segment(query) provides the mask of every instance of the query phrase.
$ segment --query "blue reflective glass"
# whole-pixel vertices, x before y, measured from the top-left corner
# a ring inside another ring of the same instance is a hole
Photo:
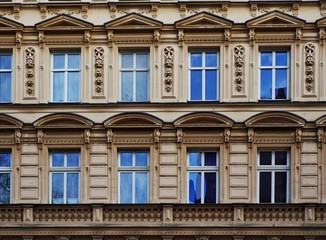
[[[124,172],[120,173],[120,203],[132,203],[132,173],[129,173]]]
[[[190,62],[191,60],[190,67],[202,67],[202,53],[191,53]]]
[[[11,102],[11,73],[9,72],[5,72],[7,73],[0,73],[0,102]]]
[[[63,204],[64,202],[64,191],[63,193],[64,187],[64,174],[62,173],[53,173],[52,176],[52,203],[55,204]]]
[[[145,72],[136,72],[136,101],[148,101],[148,73],[147,71]]]
[[[192,70],[191,73],[191,83],[190,81],[191,87],[191,95],[190,99],[193,100],[202,100],[202,71],[200,70]]]
[[[52,153],[52,167],[64,167],[64,162],[65,154],[63,153]]]
[[[79,173],[68,173],[67,176],[67,203],[70,204],[74,204],[78,203],[79,199]]]
[[[189,175],[189,187],[188,192],[189,190],[189,197],[188,195],[189,201],[189,203],[201,203],[201,173],[199,172],[190,172]]]
[[[268,69],[262,69],[260,79],[261,77],[260,84],[260,98],[263,99],[272,99],[272,70]]]
[[[275,53],[276,57],[275,55],[276,59],[276,66],[287,66],[288,63],[287,58],[287,52],[285,51],[283,52],[277,52]]]
[[[287,97],[287,69],[277,69],[275,75],[275,99],[286,99]]]
[[[148,153],[146,152],[136,152],[135,155],[136,162],[135,165],[138,166],[148,166]]]
[[[206,79],[205,90],[205,99],[208,100],[217,100],[217,71],[215,70],[207,70],[206,72],[205,81]]]
[[[62,102],[64,101],[64,97],[65,91],[64,92],[65,86],[65,78],[64,80],[65,75],[64,72],[54,72],[53,75],[53,101],[58,102]]]
[[[207,67],[217,67],[218,61],[217,57],[217,53],[206,53],[205,59],[206,63],[205,62],[206,66]]]
[[[68,84],[67,95],[68,93],[67,100],[69,102],[75,102],[79,101],[80,89],[80,73],[78,72],[68,72]]]
[[[260,58],[261,62],[260,65],[263,66],[272,66],[272,52],[261,52],[260,56],[261,60]]]
[[[7,54],[9,55],[0,55],[0,70],[11,70],[12,66],[11,65],[12,63],[11,59],[11,55]]]
[[[121,67],[124,68],[133,68],[133,54],[121,54]]]
[[[65,54],[54,54],[53,57],[53,69],[64,69],[65,67]]]
[[[148,54],[146,53],[137,53],[136,56],[136,68],[148,68],[149,66],[148,58]]]
[[[67,153],[67,166],[70,167],[79,167],[80,165],[80,154],[78,153]]]
[[[132,166],[132,160],[133,154],[130,152],[121,152],[120,155],[120,166]]]
[[[9,153],[0,153],[0,167],[10,167],[11,165],[11,154]]]
[[[207,171],[204,175],[204,203],[216,203],[216,173],[207,173]]]
[[[9,204],[10,202],[10,188],[11,184],[10,177],[10,173],[0,173],[0,204]]]
[[[134,101],[133,100],[133,73],[131,72],[122,72],[121,75],[121,101],[130,102]]]
[[[205,166],[217,166],[217,153],[215,152],[205,152],[204,155],[204,162]]]
[[[137,172],[135,178],[135,203],[148,203],[148,173],[142,172]]]
[[[71,69],[80,69],[80,54],[68,54],[68,68]]]
[[[199,152],[189,152],[189,166],[201,166],[201,153]]]

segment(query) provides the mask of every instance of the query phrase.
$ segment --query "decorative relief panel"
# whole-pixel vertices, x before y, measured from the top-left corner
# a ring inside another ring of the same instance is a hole
[[[211,7],[206,8],[184,4],[180,4],[179,10],[180,12],[180,16],[183,18],[187,16],[185,15],[191,15],[199,13],[204,11],[212,14],[216,14],[221,15],[224,17],[228,16],[227,15],[228,5],[227,3],[222,3],[224,4],[217,5],[217,6],[215,5]]]
[[[171,92],[172,91],[173,79],[173,75],[174,57],[174,49],[170,46],[169,46],[164,49],[164,68],[165,66],[164,73],[164,81],[165,89],[167,92]]]
[[[312,92],[314,87],[315,60],[315,51],[316,53],[315,45],[311,43],[309,43],[305,45],[305,84],[306,89],[308,92]]]
[[[27,93],[29,96],[33,96],[34,94],[34,88],[35,66],[35,49],[31,47],[29,47],[25,50],[26,68],[26,72],[27,82],[26,80]]]
[[[242,45],[238,45],[234,47],[233,55],[234,53],[234,73],[235,81],[236,91],[241,92],[243,88],[244,74],[244,61],[245,49]]]
[[[248,207],[244,209],[244,220],[247,222],[265,222],[272,221],[270,222],[280,221],[293,222],[304,221],[304,208],[300,207],[281,206],[276,208],[262,207],[258,208],[254,207]]]
[[[104,56],[104,50],[102,47],[98,47],[94,49],[95,67],[95,90],[96,94],[102,95],[103,93],[103,74]]]
[[[299,15],[298,14],[299,6],[301,6],[297,3],[293,3],[292,5],[282,5],[284,6],[276,5],[271,5],[261,4],[263,5],[252,3],[250,7],[252,17],[256,17],[258,14],[262,14],[274,11],[276,10],[282,12],[294,15],[295,16]]]
[[[183,207],[175,207],[173,211],[173,216],[174,222],[199,222],[203,221],[208,222],[228,222],[232,221],[234,217],[233,218],[234,213],[233,209],[225,207],[199,207],[193,208],[188,205],[189,206]]]
[[[153,207],[143,205],[145,206],[143,206],[139,208],[133,208],[120,206],[118,207],[107,207],[103,209],[104,221],[112,223],[113,222],[133,222],[137,221],[146,222],[161,222],[162,218],[162,209],[158,207]]]

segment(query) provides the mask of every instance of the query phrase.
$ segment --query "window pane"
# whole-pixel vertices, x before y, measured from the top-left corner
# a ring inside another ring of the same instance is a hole
[[[80,158],[80,154],[78,153],[68,153],[67,156],[67,166],[70,167],[79,167]]]
[[[270,203],[271,201],[271,172],[260,172],[259,177],[260,181],[259,192],[259,202],[262,203]]]
[[[204,155],[204,162],[205,166],[217,166],[216,158],[216,154],[218,153],[215,152],[205,152]]]
[[[120,155],[120,166],[132,166],[132,158],[133,154],[128,152],[121,152]]]
[[[136,160],[136,164],[134,165],[139,166],[148,166],[148,153],[146,152],[136,152],[135,154]]]
[[[52,167],[64,167],[64,160],[65,154],[61,153],[53,153],[52,156]]]
[[[135,188],[135,203],[148,203],[148,174],[146,173],[136,173],[135,179],[136,177]]]
[[[68,57],[68,68],[71,69],[79,69],[80,67],[80,55],[78,54],[69,54]]]
[[[217,53],[206,53],[206,67],[217,67]]]
[[[136,56],[136,68],[148,68],[148,54],[146,53],[137,53]]]
[[[285,151],[279,151],[275,152],[275,165],[287,165],[287,152]]]
[[[121,67],[124,68],[133,68],[133,54],[121,54],[121,59],[122,63],[120,64],[122,64]]]
[[[191,73],[191,100],[202,100],[202,71],[200,70],[192,70]]]
[[[10,202],[10,173],[0,173],[0,204],[9,204]]]
[[[124,173],[120,173],[120,203],[132,203],[132,175],[131,173],[127,173],[123,172]]]
[[[202,53],[191,53],[191,65],[189,66],[194,67],[202,67]]]
[[[261,81],[260,91],[261,97],[259,98],[264,99],[272,99],[272,70],[268,69],[264,70],[261,70],[261,77],[260,75]]]
[[[204,178],[205,176],[204,182],[204,202],[207,203],[216,203],[216,173],[205,173]]]
[[[286,99],[287,97],[287,70],[285,69],[277,69],[276,71],[275,88],[275,99]]]
[[[272,52],[261,52],[261,56],[260,54],[261,60],[261,66],[272,66]]]
[[[205,99],[208,100],[217,100],[217,71],[215,70],[208,70],[207,69],[205,78],[206,82],[205,87],[205,92],[206,96]]]
[[[129,102],[133,101],[133,76],[132,72],[122,72],[121,75],[121,101],[124,101]]]
[[[64,72],[54,72],[53,75],[53,101],[62,102],[64,101],[64,96],[65,92],[64,90],[65,86],[64,79]]]
[[[11,55],[0,55],[0,69],[3,70],[11,70]]]
[[[65,55],[63,54],[54,54],[53,57],[53,69],[64,69],[65,67]]]
[[[52,176],[52,203],[55,204],[63,204],[64,202],[64,198],[63,200],[64,194],[64,174],[62,173],[53,173]]]
[[[74,204],[78,203],[79,193],[79,173],[68,173],[67,176],[67,203],[70,204]]]
[[[189,155],[189,166],[201,166],[201,153],[199,152],[190,152]]]
[[[147,101],[148,99],[148,72],[136,72],[136,101]]]
[[[11,154],[9,153],[0,153],[0,167],[10,167],[11,165]]]
[[[79,101],[79,96],[80,88],[79,84],[80,74],[79,72],[68,72],[68,95],[67,100],[70,101]]]
[[[9,73],[0,73],[0,101],[3,102],[10,102],[11,100],[11,73],[7,72]]]
[[[286,203],[287,201],[286,197],[287,193],[287,173],[285,172],[275,172],[275,203]]]
[[[276,52],[276,66],[287,66],[287,52]]]
[[[201,203],[201,173],[199,172],[190,172],[189,175],[189,203]]]
[[[262,165],[271,165],[272,163],[272,152],[267,152],[261,151],[260,154],[260,160],[259,164]]]

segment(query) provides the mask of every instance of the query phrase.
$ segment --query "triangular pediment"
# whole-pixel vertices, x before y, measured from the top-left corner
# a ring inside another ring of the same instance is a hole
[[[147,114],[133,113],[127,113],[125,114],[121,114],[108,119],[103,123],[105,127],[110,128],[154,128],[161,127],[163,123],[161,120],[153,116]]]
[[[162,27],[163,23],[159,21],[150,18],[136,13],[131,13],[127,15],[106,23],[105,24],[106,29],[110,29],[114,30],[115,29],[124,30],[131,29],[135,30],[148,29],[159,29]]]
[[[39,119],[32,124],[37,128],[50,128],[54,129],[58,128],[79,129],[91,128],[93,126],[93,122],[90,120],[75,114],[68,114],[62,113],[64,114],[56,114],[48,115]]]
[[[268,112],[260,114],[259,114],[252,117],[245,122],[246,127],[281,127],[303,127],[305,124],[305,120],[302,118],[296,115],[290,113],[284,112]]]
[[[0,114],[0,129],[18,129],[23,127],[23,123],[19,120],[15,118],[2,114]]]
[[[301,19],[285,13],[276,10],[271,12],[270,12],[250,20],[246,22],[248,28],[266,28],[271,29],[276,28],[274,29],[285,28],[300,28],[304,26],[305,22],[306,21]]]
[[[321,18],[317,20],[316,21],[317,26],[320,27],[326,27],[326,17],[322,17],[324,18]]]
[[[326,127],[326,115],[323,116],[316,120],[316,126],[319,127]]]
[[[175,127],[190,128],[199,128],[197,127],[208,128],[212,127],[215,128],[219,128],[232,127],[233,123],[234,122],[230,119],[222,115],[213,113],[193,113],[186,115],[179,118],[174,122]]]
[[[67,30],[71,31],[80,30],[90,30],[93,26],[93,24],[68,15],[63,14],[57,16],[38,23],[35,25],[37,30],[48,31],[58,31]]]
[[[14,21],[1,16],[0,17],[0,31],[13,31],[22,30],[24,27],[24,25],[20,23]]]
[[[175,23],[176,28],[181,29],[220,29],[231,28],[233,24],[233,21],[227,19],[207,12],[201,12],[183,19],[176,22]]]

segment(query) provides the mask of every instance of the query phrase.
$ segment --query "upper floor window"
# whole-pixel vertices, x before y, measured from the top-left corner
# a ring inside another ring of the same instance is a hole
[[[11,189],[11,153],[3,152],[1,152],[0,155],[0,204],[8,204],[10,203]]]
[[[289,51],[261,51],[260,54],[260,99],[263,100],[289,99]]]
[[[189,75],[190,83],[190,94],[189,99],[195,101],[213,101],[219,99],[219,56],[218,52],[191,52],[190,55],[190,68],[189,66],[190,71]]]
[[[204,152],[190,151],[188,154],[188,203],[218,203],[218,171],[219,161],[218,152]]]
[[[140,151],[134,152],[124,151],[119,153],[119,203],[149,203],[149,153],[146,151]]]
[[[81,73],[80,64],[80,53],[73,52],[75,53],[53,53],[52,56],[52,102],[80,102],[80,71]]]
[[[79,203],[80,193],[80,152],[52,152],[50,155],[50,184],[51,188],[50,195],[50,202],[54,204],[72,204]]]
[[[259,202],[262,203],[285,203],[289,202],[289,187],[290,165],[290,155],[289,151],[281,150],[274,151],[264,150],[260,150],[258,156],[258,168]]]
[[[122,102],[140,102],[149,101],[149,54],[146,52],[136,52],[134,53],[126,52],[121,54],[120,82],[121,95],[120,98]]]
[[[0,102],[11,102],[11,94],[12,76],[12,57],[10,53],[0,53]]]

